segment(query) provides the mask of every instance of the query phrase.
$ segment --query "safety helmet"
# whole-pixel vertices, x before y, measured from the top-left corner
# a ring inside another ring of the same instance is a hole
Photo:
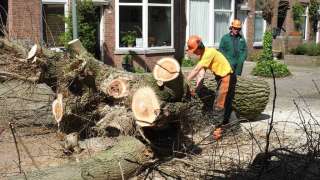
[[[231,27],[238,28],[240,29],[241,27],[241,21],[238,19],[234,19],[231,24]]]
[[[199,46],[202,42],[201,38],[199,37],[201,36],[193,35],[189,37],[187,44],[188,47],[186,48],[188,48],[187,51],[193,53]]]

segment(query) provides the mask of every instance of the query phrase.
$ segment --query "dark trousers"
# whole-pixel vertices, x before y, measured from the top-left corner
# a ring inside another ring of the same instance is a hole
[[[215,79],[217,83],[218,84],[216,93],[217,93],[214,106],[219,108],[224,108],[224,115],[223,124],[225,124],[229,122],[229,119],[232,112],[232,102],[234,98],[235,94],[235,90],[237,81],[237,77],[235,73],[229,74],[230,77],[224,77],[216,76]],[[224,107],[219,107],[219,106],[223,106]]]

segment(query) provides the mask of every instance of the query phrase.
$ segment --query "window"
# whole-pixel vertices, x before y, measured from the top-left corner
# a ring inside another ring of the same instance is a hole
[[[118,49],[132,48],[137,49],[154,49],[173,48],[173,0],[119,0],[119,3],[115,6],[117,7],[116,14],[116,43]]]
[[[307,30],[308,24],[307,26],[308,20],[308,7],[306,7],[305,10],[304,15],[303,13],[302,18],[303,19],[300,29],[301,27],[300,31],[302,32],[302,38],[305,40],[307,40]]]
[[[229,32],[229,27],[232,20],[234,16],[234,0],[189,0],[188,9],[189,7],[188,26],[188,35],[196,34],[201,36],[205,44],[211,46],[218,46],[219,43],[223,35]]]
[[[262,16],[262,1],[257,1],[256,3],[254,23],[254,46],[262,46],[263,37],[266,27],[266,23]]]
[[[65,32],[64,11],[64,4],[44,4],[43,7],[43,39],[46,45],[50,47],[59,46],[63,46],[63,44],[59,41],[59,37]]]

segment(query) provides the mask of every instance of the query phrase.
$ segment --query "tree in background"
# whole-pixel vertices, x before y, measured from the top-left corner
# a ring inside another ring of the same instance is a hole
[[[94,6],[92,0],[77,0],[77,9],[79,32],[79,38],[86,49],[97,57],[99,53],[98,51],[99,47],[97,47],[98,43],[98,38],[97,34],[98,34],[97,30],[99,17],[97,11],[97,7]],[[67,18],[65,18],[68,28],[66,32],[60,37],[60,41],[66,46],[68,42],[72,40],[72,16],[71,12],[70,12]]]

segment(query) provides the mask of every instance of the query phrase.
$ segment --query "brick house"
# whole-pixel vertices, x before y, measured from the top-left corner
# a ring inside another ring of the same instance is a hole
[[[185,43],[188,36],[192,34],[198,34],[203,37],[204,43],[208,46],[217,47],[223,34],[227,33],[229,25],[232,19],[236,17],[243,21],[243,33],[248,43],[248,47],[251,51],[262,47],[262,38],[266,25],[262,17],[262,11],[256,7],[256,0],[141,0],[92,0],[96,7],[99,15],[97,31],[99,52],[103,61],[108,64],[120,67],[124,56],[130,52],[135,51],[134,62],[147,70],[151,70],[158,59],[165,56],[170,56],[180,59],[184,56]],[[7,21],[9,36],[14,39],[19,39],[39,43],[43,43],[51,47],[61,47],[57,40],[59,35],[67,28],[63,20],[63,16],[66,16],[71,6],[69,0],[1,0],[2,5],[7,5],[8,15]],[[288,49],[290,45],[301,43],[301,38],[290,40],[290,44],[284,37],[293,30],[293,25],[291,11],[289,10],[284,25],[286,32],[282,32],[278,39],[277,47]],[[303,33],[303,37],[306,41],[310,41],[310,24],[308,24],[307,8],[306,9],[305,20]],[[135,32],[136,39],[131,47],[123,41],[123,37],[129,32]],[[300,0],[307,7],[308,1],[304,0]],[[290,7],[294,0],[290,0]]]
[[[262,16],[262,12],[257,3],[260,0],[201,0],[203,1],[195,0],[186,0],[187,4],[187,20],[188,24],[186,32],[188,37],[189,34],[198,34],[203,37],[206,45],[210,46],[217,47],[222,36],[229,31],[228,29],[231,22],[234,18],[240,19],[243,23],[243,27],[242,32],[247,41],[248,47],[251,51],[262,48],[262,44],[263,34],[266,29],[266,23]],[[299,0],[305,8],[304,20],[301,31],[303,36],[291,36],[290,34],[295,31],[293,23],[292,13],[290,8],[287,13],[284,23],[283,28],[286,32],[282,31],[281,33],[274,42],[274,48],[282,51],[286,53],[290,49],[305,41],[314,41],[311,36],[311,25],[308,16],[308,8],[309,0]],[[296,0],[288,0],[291,8]],[[271,27],[277,27],[274,23]],[[200,17],[202,21],[199,21]]]

